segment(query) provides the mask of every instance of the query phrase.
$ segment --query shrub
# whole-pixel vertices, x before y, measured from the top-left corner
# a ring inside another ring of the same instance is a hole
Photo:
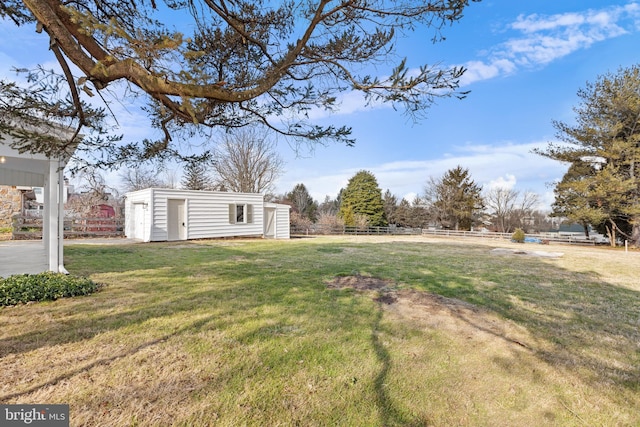
[[[513,234],[512,236],[512,240],[515,242],[520,243],[524,243],[525,239],[525,234],[523,230],[519,228],[517,228]]]
[[[40,301],[55,300],[59,298],[91,294],[99,289],[99,285],[89,279],[75,276],[49,272],[37,274],[30,274],[14,275],[4,279],[0,278],[0,306],[6,306],[33,301]]]

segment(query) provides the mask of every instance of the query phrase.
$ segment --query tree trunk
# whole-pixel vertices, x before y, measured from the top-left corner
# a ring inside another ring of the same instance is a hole
[[[616,227],[615,223],[611,220],[611,225],[610,227],[605,225],[609,239],[610,239],[610,245],[613,247],[617,246],[616,245]]]
[[[632,223],[632,227],[631,244],[636,247],[640,248],[640,216],[637,216],[633,218]]]

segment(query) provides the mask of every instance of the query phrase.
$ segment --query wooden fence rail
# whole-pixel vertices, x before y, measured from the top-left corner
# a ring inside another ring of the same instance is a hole
[[[416,235],[420,235],[422,230],[418,228],[384,227],[370,227],[340,226],[328,227],[316,224],[309,227],[301,227],[291,226],[290,231],[291,235],[407,235],[411,234]]]
[[[584,235],[570,234],[563,234],[556,232],[549,232],[545,233],[526,234],[527,238],[537,239],[541,242],[546,243],[562,243],[587,245],[606,244],[606,241],[593,238],[587,239]],[[484,232],[476,231],[439,230],[427,229],[423,229],[421,234],[425,235],[459,237],[472,237],[490,239],[502,239],[511,240],[513,233]]]
[[[393,227],[324,227],[314,223],[311,227],[291,227],[291,235],[406,235],[417,235],[451,237],[472,237],[490,239],[498,239],[511,240],[512,233],[469,231],[445,230]],[[601,239],[592,238],[588,240],[584,235],[570,234],[563,234],[556,232],[547,232],[549,233],[526,234],[527,238],[537,239],[542,243],[558,243],[588,245],[605,244],[608,243]]]
[[[90,218],[65,218],[64,223],[64,238],[85,237],[116,237],[124,235],[124,218],[104,218],[92,217]],[[38,217],[20,216],[13,216],[12,240],[23,240],[38,239],[42,238],[42,229],[43,227],[42,218]]]

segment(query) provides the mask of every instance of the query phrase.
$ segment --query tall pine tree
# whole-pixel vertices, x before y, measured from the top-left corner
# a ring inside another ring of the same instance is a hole
[[[184,189],[193,190],[210,190],[212,187],[212,180],[208,173],[206,165],[202,162],[190,162],[185,165],[181,183]]]
[[[312,221],[316,220],[318,205],[309,193],[305,185],[301,183],[295,185],[292,191],[286,194],[286,199],[291,202],[295,211],[299,213],[302,217],[307,218]]]
[[[640,66],[635,65],[625,69],[620,69],[617,74],[604,74],[594,83],[588,83],[585,88],[577,91],[581,102],[574,110],[576,114],[575,124],[569,124],[558,121],[554,122],[559,138],[565,145],[551,144],[544,150],[536,151],[541,155],[570,164],[570,168],[564,178],[555,188],[556,198],[554,209],[557,213],[567,212],[572,219],[579,220],[578,215],[594,225],[605,228],[613,245],[619,232],[636,246],[640,246]]]
[[[427,185],[425,192],[431,203],[431,209],[435,218],[443,227],[455,229],[470,230],[473,223],[475,214],[485,207],[482,196],[481,197],[482,188],[472,180],[468,169],[457,166],[456,168],[449,170],[439,179],[431,179]]]

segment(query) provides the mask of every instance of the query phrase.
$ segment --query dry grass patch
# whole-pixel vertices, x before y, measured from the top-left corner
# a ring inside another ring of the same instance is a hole
[[[68,269],[106,285],[101,292],[88,297],[0,309],[0,372],[4,373],[0,389],[1,403],[70,403],[72,425],[111,426],[359,425],[376,426],[461,425],[478,426],[547,425],[638,425],[640,421],[640,332],[637,324],[640,289],[632,257],[622,261],[623,254],[561,247],[565,255],[558,259],[536,259],[519,256],[490,256],[491,249],[505,242],[449,242],[441,239],[321,238],[283,242],[252,240],[98,247],[70,246],[66,251]]]

